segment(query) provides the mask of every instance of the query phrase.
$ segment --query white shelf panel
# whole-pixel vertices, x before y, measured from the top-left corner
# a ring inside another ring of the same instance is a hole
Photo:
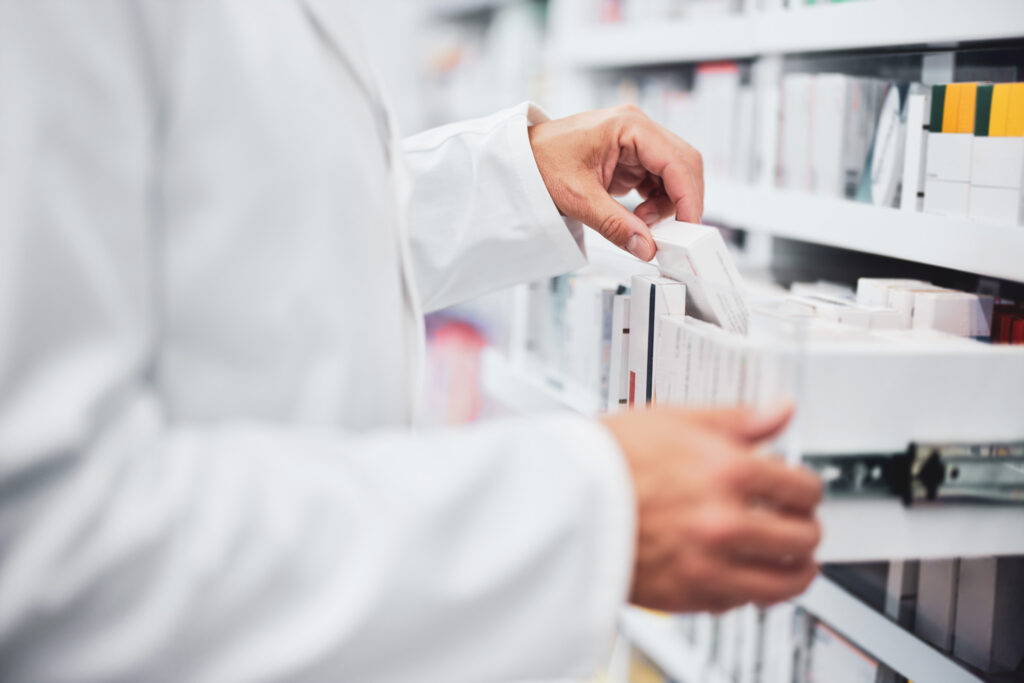
[[[969,41],[1008,39],[1024,36],[1024,3],[1014,0],[862,0],[858,2],[810,7],[794,11],[765,12],[688,21],[678,20],[646,24],[595,25],[565,38],[563,55],[566,62],[578,66],[599,68],[754,57],[760,55],[910,46],[940,46]]]
[[[707,220],[762,233],[855,250],[1017,281],[1024,281],[1024,227],[990,225],[967,220],[892,209],[845,200],[779,190],[754,188],[737,184],[708,181],[705,213]]]
[[[945,683],[980,683],[981,680],[954,660],[937,650],[877,612],[823,576],[819,576],[806,593],[797,599],[796,603],[835,629],[855,644],[912,681],[941,681]]]
[[[688,23],[675,21],[652,24],[620,25],[597,25],[573,31],[565,37],[561,48],[563,61],[574,66],[593,68],[609,68],[680,62],[689,62],[725,59],[751,58],[758,54],[754,35],[755,21],[747,17],[738,15],[729,17],[716,17]]]
[[[817,554],[819,561],[840,562],[910,559],[936,559],[954,556],[971,557],[1024,554],[1024,506],[958,505],[907,508],[898,500],[854,501],[829,500],[819,507],[819,516],[824,532]]]
[[[953,556],[968,557],[999,555],[1024,555],[1024,506],[957,505],[907,508],[897,500],[829,500],[818,509],[824,531],[823,540],[817,554],[819,561],[838,562],[907,559],[935,559]],[[482,361],[483,389],[488,396],[521,415],[560,410],[595,415],[603,408],[597,398],[577,390],[555,387],[539,373],[529,371],[511,362],[502,354],[492,349],[486,349]]]

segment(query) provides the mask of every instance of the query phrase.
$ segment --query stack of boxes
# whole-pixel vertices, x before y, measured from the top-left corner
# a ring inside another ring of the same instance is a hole
[[[977,90],[977,84],[965,83],[933,86],[931,99],[930,132],[928,137],[924,205],[925,212],[943,215],[967,217],[970,193],[971,159]]]
[[[838,73],[792,73],[784,76],[781,85],[781,122],[779,134],[777,185],[785,189],[810,192],[826,196],[854,198],[857,194],[873,143],[880,109],[891,84],[885,80],[859,77]]]
[[[969,212],[970,218],[998,224],[1024,225],[1024,121],[1024,83],[979,86],[977,90],[976,119],[972,151]]]
[[[955,83],[934,86],[931,93],[930,120],[927,148],[924,199],[924,211],[928,213],[969,218],[987,223],[1009,225],[1024,225],[1024,83],[1001,84]]]

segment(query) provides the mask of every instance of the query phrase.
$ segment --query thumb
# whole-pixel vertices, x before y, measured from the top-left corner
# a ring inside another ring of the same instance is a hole
[[[656,246],[646,223],[616,200],[598,183],[594,182],[585,194],[580,216],[574,216],[610,241],[644,261],[651,261],[656,251]]]
[[[695,411],[692,415],[694,419],[708,427],[727,434],[746,442],[755,443],[769,439],[779,434],[788,424],[795,410],[792,402],[786,401],[762,410],[744,407]]]

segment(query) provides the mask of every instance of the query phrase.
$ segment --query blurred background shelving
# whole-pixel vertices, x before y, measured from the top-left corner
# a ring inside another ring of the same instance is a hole
[[[604,68],[747,58],[760,56],[889,48],[944,47],[981,41],[1014,40],[1024,34],[1024,5],[1013,0],[861,0],[791,9],[737,11],[689,20],[685,16],[646,21],[594,22],[568,34],[560,47],[565,61],[583,67]]]
[[[1024,80],[1024,2],[1017,0],[596,0],[400,0],[399,9],[376,12],[383,39],[375,43],[405,130],[412,132],[450,121],[485,114],[532,98],[555,117],[630,101],[703,151],[708,172],[705,221],[722,227],[745,271],[781,283],[821,279],[849,284],[859,276],[923,278],[950,287],[1024,300],[1024,226],[902,209],[899,194],[880,201],[860,186],[825,192],[787,172],[788,77],[801,74],[836,74],[900,85]],[[914,614],[884,602],[894,577],[932,571],[925,562],[831,565],[802,598],[772,611],[749,609],[719,617],[675,617],[627,608],[621,618],[621,634],[669,680],[696,683],[968,681],[1024,681],[1024,667],[997,675],[970,668],[948,643],[935,643],[914,626]],[[431,391],[458,395],[434,408],[433,421],[452,424],[486,416],[564,410],[595,416],[605,407],[595,392],[523,355],[524,291],[502,293],[431,317]],[[1018,511],[975,511],[923,526],[893,524],[888,541],[895,557],[912,538],[933,557],[953,538],[964,538],[973,526],[986,525],[1006,542],[960,550],[1023,554],[1024,524]],[[593,267],[622,280],[647,268],[599,238],[587,237]],[[620,662],[612,662],[604,681],[647,680]],[[850,535],[856,534],[857,514],[838,507],[825,514],[844,515]]]

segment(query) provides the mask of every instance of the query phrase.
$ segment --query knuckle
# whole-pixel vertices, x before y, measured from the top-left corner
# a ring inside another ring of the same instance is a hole
[[[625,103],[618,105],[617,110],[618,114],[626,118],[630,118],[634,119],[638,118],[645,117],[643,110],[637,105],[633,103]]]
[[[749,485],[754,474],[750,462],[740,458],[729,458],[722,461],[719,467],[718,476],[720,483],[730,491],[745,490]]]
[[[703,556],[696,556],[689,558],[682,573],[690,585],[703,587],[706,589],[714,584],[718,573],[715,563]]]
[[[624,218],[619,215],[613,214],[605,215],[600,221],[600,225],[596,226],[598,232],[606,238],[620,246],[624,246],[630,236],[631,231]]]
[[[713,511],[704,516],[697,528],[698,539],[703,545],[715,549],[719,549],[730,546],[737,541],[741,532],[740,522],[735,514],[727,511]]]

